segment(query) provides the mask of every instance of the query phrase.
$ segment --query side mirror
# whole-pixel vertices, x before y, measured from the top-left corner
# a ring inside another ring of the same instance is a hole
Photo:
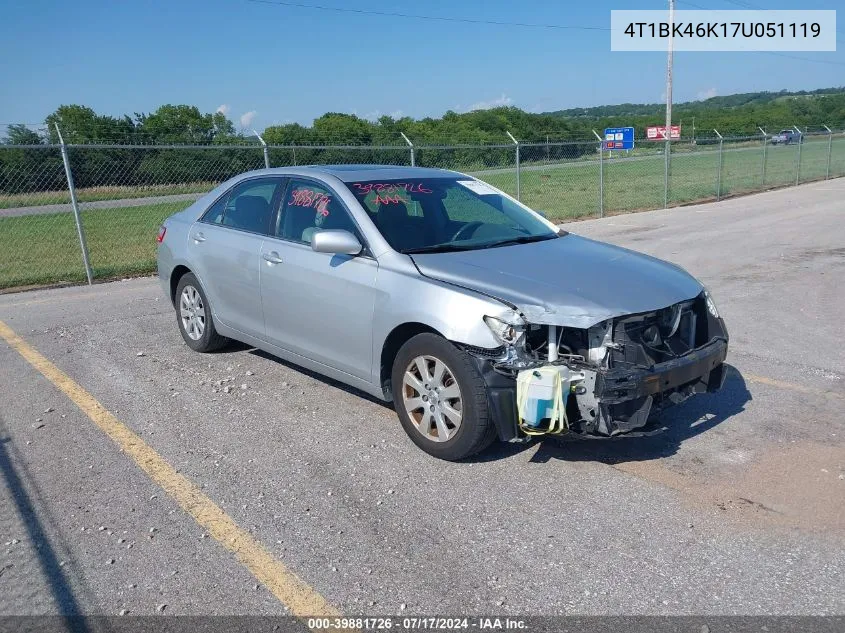
[[[362,250],[362,245],[358,239],[349,231],[336,229],[317,230],[312,236],[311,247],[313,251],[318,252],[335,254],[358,255]]]

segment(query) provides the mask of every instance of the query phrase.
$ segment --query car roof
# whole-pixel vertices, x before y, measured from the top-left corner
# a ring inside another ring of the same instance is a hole
[[[345,182],[375,180],[402,179],[443,178],[453,178],[464,177],[464,175],[458,172],[436,168],[432,168],[386,165],[348,164],[342,165],[313,165],[297,168],[298,170],[329,174]]]

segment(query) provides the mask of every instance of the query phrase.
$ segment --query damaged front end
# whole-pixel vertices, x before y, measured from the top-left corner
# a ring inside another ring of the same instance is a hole
[[[530,323],[517,310],[503,317],[485,317],[485,321],[502,345],[494,350],[463,346],[473,358],[487,385],[491,409],[501,440],[518,441],[532,435],[566,432],[603,437],[642,432],[651,415],[670,405],[679,403],[696,393],[719,390],[724,383],[728,336],[725,325],[706,289],[698,297],[658,310],[606,319],[586,329]],[[544,420],[528,413],[543,387],[553,383],[556,390],[554,413]]]

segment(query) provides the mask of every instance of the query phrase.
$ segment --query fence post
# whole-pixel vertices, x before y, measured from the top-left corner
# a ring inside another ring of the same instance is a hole
[[[293,166],[297,166],[296,153],[295,151],[296,147],[293,143],[291,146],[292,151],[293,165]]]
[[[56,122],[55,127],[59,138],[60,148],[63,161],[73,211],[85,269],[89,286],[93,283],[93,275],[90,263],[88,248],[82,223],[70,164],[69,156],[61,132]]]
[[[400,132],[400,134],[409,146],[410,150],[410,163],[412,167],[415,167],[415,152],[413,144],[403,132]]]
[[[800,129],[795,126],[792,127],[797,131],[799,135],[798,140],[798,158],[796,172],[796,177],[795,184],[798,185],[800,181],[800,174],[802,154],[802,148],[804,141],[804,135]]]
[[[253,130],[254,135],[258,138],[263,148],[263,152],[265,165],[265,168],[269,169],[270,167],[269,152],[268,147],[266,143],[259,133],[255,130]]]
[[[595,130],[591,130],[599,141],[599,204],[600,218],[604,218],[604,213],[603,176],[603,139]]]
[[[664,209],[668,208],[670,173],[671,149],[671,128],[669,128],[664,131],[665,137],[665,154],[664,177]]]
[[[516,138],[508,131],[506,131],[507,136],[508,135],[515,145],[515,153],[516,175],[516,199],[521,200],[520,193],[521,195],[520,170],[520,145]]]
[[[830,179],[831,165],[832,137],[832,130],[828,126],[824,125],[823,126],[828,132],[829,140],[828,145],[827,160],[826,175],[826,179]]]
[[[717,185],[716,193],[717,197],[717,201],[720,200],[721,192],[722,175],[723,153],[723,137],[718,131],[714,129],[714,131],[717,135],[719,139],[719,158],[718,162]]]
[[[766,166],[767,160],[767,134],[763,128],[758,126],[758,128],[762,133],[764,138],[763,147],[763,155],[761,175],[761,187],[765,187]]]

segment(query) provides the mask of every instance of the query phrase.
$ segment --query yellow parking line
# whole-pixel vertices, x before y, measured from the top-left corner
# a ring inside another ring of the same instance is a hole
[[[282,563],[271,555],[261,544],[242,528],[193,483],[180,473],[137,435],[108,411],[90,394],[8,327],[4,322],[0,321],[0,336],[28,362],[65,394],[159,486],[169,494],[208,534],[233,553],[252,575],[269,589],[295,616],[336,616],[340,613],[319,593],[299,578]]]
[[[740,375],[745,379],[749,381],[774,387],[812,395],[818,395],[831,397],[841,399],[845,399],[845,395],[839,393],[816,388],[810,387],[757,375],[744,373]]]

